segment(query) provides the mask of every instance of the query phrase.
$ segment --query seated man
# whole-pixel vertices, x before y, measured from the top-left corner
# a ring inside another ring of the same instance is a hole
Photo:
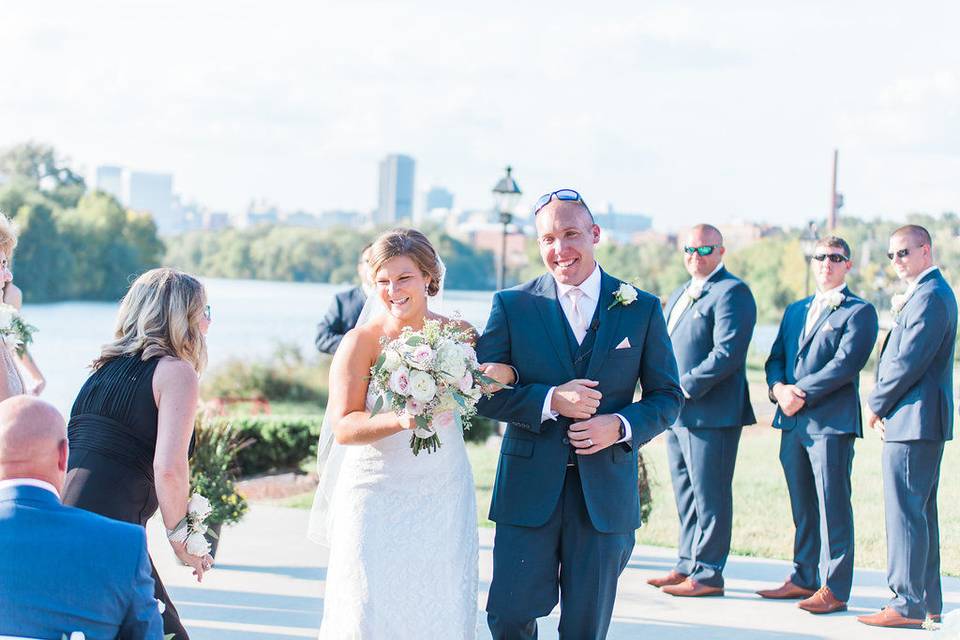
[[[0,584],[0,636],[58,638],[76,631],[84,632],[86,640],[110,639],[124,637],[152,640],[162,639],[162,623],[157,601],[153,597],[154,586],[142,528],[62,505],[59,498],[67,468],[68,446],[64,420],[51,405],[32,396],[19,395],[0,402]]]

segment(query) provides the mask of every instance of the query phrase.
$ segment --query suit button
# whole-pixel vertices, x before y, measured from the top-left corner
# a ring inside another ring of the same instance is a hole
[[[566,445],[570,443],[570,442],[569,438],[565,437],[563,437],[562,440],[562,444]]]

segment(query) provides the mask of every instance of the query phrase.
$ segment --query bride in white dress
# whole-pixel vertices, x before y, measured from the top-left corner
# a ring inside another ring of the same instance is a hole
[[[345,336],[334,357],[330,373],[330,392],[320,446],[321,480],[311,519],[311,538],[330,548],[320,638],[333,640],[360,639],[386,640],[475,639],[478,621],[478,541],[474,483],[462,433],[456,428],[438,430],[442,445],[436,452],[414,456],[409,446],[411,418],[387,411],[370,417],[374,398],[368,394],[367,376],[381,349],[380,338],[393,339],[406,325],[418,331],[426,318],[443,318],[428,308],[428,297],[438,296],[442,281],[442,264],[426,237],[416,230],[395,230],[382,235],[372,246],[369,266],[376,286],[357,327]],[[513,371],[503,364],[483,365],[487,375],[505,384],[513,383]]]

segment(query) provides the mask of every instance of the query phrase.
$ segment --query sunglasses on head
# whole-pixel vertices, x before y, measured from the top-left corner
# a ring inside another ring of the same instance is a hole
[[[827,260],[834,263],[839,263],[848,261],[850,259],[848,257],[842,254],[824,254],[815,254],[812,258],[817,261],[820,262]]]
[[[211,321],[212,319],[211,307],[208,303],[204,308],[203,313],[204,317],[207,321]]]
[[[896,258],[904,258],[910,255],[910,248],[904,248],[893,252],[889,252],[886,254],[889,260],[893,260]],[[919,246],[913,248],[920,248]]]
[[[700,246],[696,247],[686,246],[682,249],[685,253],[691,255],[695,253],[701,256],[708,256],[712,254],[715,250],[720,248],[722,245],[708,245],[704,246]]]
[[[589,212],[589,207],[577,191],[570,189],[562,189],[545,194],[538,199],[534,208],[534,216],[555,198],[562,201],[580,202]]]

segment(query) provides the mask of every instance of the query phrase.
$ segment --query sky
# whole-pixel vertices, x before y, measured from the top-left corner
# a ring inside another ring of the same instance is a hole
[[[655,227],[669,231],[692,223],[748,220],[791,226],[828,214],[833,149],[840,150],[839,185],[849,215],[901,218],[910,212],[960,211],[960,46],[956,45],[959,2],[716,0],[452,3],[431,0],[274,2],[29,2],[4,2],[0,31],[0,148],[30,139],[50,144],[85,173],[102,163],[174,174],[174,190],[215,210],[242,211],[252,198],[264,198],[285,210],[373,209],[377,201],[377,163],[386,153],[407,153],[417,160],[417,191],[439,184],[455,193],[457,207],[482,208],[492,205],[491,189],[510,163],[529,206],[540,194],[561,187],[576,188],[590,202],[653,216]]]

